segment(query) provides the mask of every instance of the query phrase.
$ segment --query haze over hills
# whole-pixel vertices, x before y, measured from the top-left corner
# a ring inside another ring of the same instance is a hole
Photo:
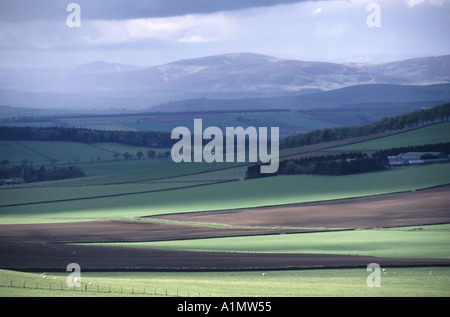
[[[287,96],[227,99],[213,99],[207,98],[191,99],[171,102],[152,107],[151,110],[164,112],[165,111],[205,111],[210,110],[217,111],[225,109],[230,110],[249,109],[247,110],[264,109],[280,109],[303,110],[347,108],[357,108],[364,109],[364,107],[393,108],[399,108],[403,111],[409,111],[419,107],[430,106],[443,103],[450,101],[450,84],[423,85],[366,84],[368,85],[358,85],[326,91],[301,95]]]
[[[0,104],[15,107],[70,109],[74,108],[79,110],[120,108],[133,111],[153,109],[172,111],[182,109],[167,106],[174,102],[203,98],[218,100],[235,99],[272,97],[264,102],[272,108],[283,107],[275,97],[302,98],[303,103],[297,103],[295,108],[302,108],[301,104],[311,107],[328,107],[339,98],[344,98],[344,104],[367,103],[367,97],[382,97],[384,103],[389,101],[389,96],[394,96],[394,102],[444,102],[450,100],[449,86],[435,86],[420,92],[415,87],[405,88],[397,85],[426,85],[450,83],[450,55],[414,59],[378,64],[341,64],[324,62],[289,60],[257,54],[243,53],[234,53],[182,60],[167,64],[149,67],[141,67],[101,62],[95,62],[70,68],[16,69],[0,69]],[[330,92],[325,94],[320,92],[336,90],[335,95]],[[224,107],[230,106],[225,102]],[[341,90],[349,87],[353,89]]]

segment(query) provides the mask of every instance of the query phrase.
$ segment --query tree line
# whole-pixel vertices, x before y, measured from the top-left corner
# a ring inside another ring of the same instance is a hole
[[[343,127],[327,128],[320,130],[316,130],[305,133],[289,136],[280,141],[280,149],[290,148],[340,140],[377,134],[394,130],[398,130],[417,127],[430,124],[449,121],[450,117],[450,103],[447,103],[429,108],[414,111],[404,114],[396,116],[384,118],[373,123],[357,127]]]
[[[26,161],[28,160],[23,160],[21,165],[9,165],[9,163],[6,159],[0,162],[0,179],[22,178],[24,182],[29,183],[33,182],[57,180],[72,178],[83,177],[86,175],[79,166],[70,165],[64,166],[55,166],[53,165],[49,167],[41,166],[38,168],[33,166],[31,162]]]
[[[256,178],[268,176],[283,175],[309,174],[314,175],[332,175],[336,176],[378,171],[386,169],[388,164],[387,157],[379,156],[370,156],[365,153],[359,152],[352,152],[333,155],[314,156],[280,161],[278,172],[271,174],[260,174],[260,164],[255,164],[248,167],[246,173],[246,179]]]
[[[391,149],[379,150],[372,155],[376,156],[383,156],[385,157],[398,155],[402,153],[413,152],[443,152],[449,154],[450,152],[450,142],[442,143],[422,145],[411,146],[392,148]]]
[[[312,175],[345,175],[372,172],[384,170],[389,167],[389,163],[388,156],[394,156],[408,152],[439,152],[450,153],[450,142],[448,143],[443,143],[402,147],[394,148],[376,151],[370,155],[362,152],[352,152],[333,155],[314,156],[296,159],[286,160],[280,161],[277,173],[271,174],[264,174],[260,173],[260,169],[261,163],[252,165],[247,168],[246,175],[247,179],[279,175],[311,174]]]
[[[50,127],[12,127],[2,126],[0,129],[0,140],[17,140],[40,141],[64,141],[88,143],[104,142],[109,143],[119,143],[129,145],[144,147],[166,148],[172,146],[174,141],[171,138],[171,134],[167,132],[143,131],[129,131],[95,130],[84,128]]]

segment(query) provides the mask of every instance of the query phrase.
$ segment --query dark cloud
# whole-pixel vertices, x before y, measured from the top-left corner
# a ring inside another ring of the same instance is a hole
[[[135,0],[131,1],[121,0],[13,0],[1,0],[0,5],[0,21],[17,22],[39,20],[51,20],[58,19],[67,15],[66,8],[69,3],[74,2],[80,5],[83,19],[92,19],[115,20],[150,17],[165,17],[190,14],[201,14],[222,11],[228,11],[244,9],[254,7],[272,6],[280,4],[303,2],[308,0],[195,0]]]

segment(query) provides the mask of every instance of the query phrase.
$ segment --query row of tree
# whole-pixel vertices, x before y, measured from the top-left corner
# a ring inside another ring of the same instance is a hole
[[[334,155],[315,156],[303,158],[280,161],[278,172],[271,174],[264,174],[260,173],[260,164],[256,164],[249,166],[246,172],[246,177],[247,179],[278,175],[291,175],[300,174],[323,175],[344,175],[360,173],[372,172],[386,169],[388,164],[387,157],[379,156],[368,156],[367,154],[360,152],[353,152]]]
[[[19,140],[42,141],[65,141],[89,143],[103,142],[112,143],[119,143],[129,145],[144,147],[166,148],[172,146],[174,142],[171,138],[171,134],[167,132],[141,131],[112,131],[94,130],[82,128],[48,127],[12,127],[2,126],[0,129],[0,140]]]
[[[86,175],[79,166],[70,165],[66,166],[55,166],[53,165],[49,167],[41,166],[37,168],[31,165],[26,164],[18,165],[12,165],[6,164],[6,161],[2,161],[0,165],[0,179],[21,178],[25,183],[44,181],[67,179],[72,178],[83,177]]]
[[[136,156],[138,159],[142,159],[145,155],[149,158],[152,159],[157,158],[159,159],[169,157],[171,153],[168,151],[163,152],[156,154],[156,152],[155,151],[150,149],[144,155],[144,152],[140,151],[139,150],[136,154]],[[123,157],[128,160],[133,158],[133,155],[128,152],[126,152],[122,154]],[[119,155],[118,153],[116,157],[116,155],[113,156],[117,159],[117,158]]]
[[[422,145],[410,146],[402,147],[380,150],[372,154],[372,156],[381,157],[395,156],[402,153],[411,152],[443,152],[449,154],[450,152],[450,142],[442,143]]]
[[[276,174],[264,174],[260,173],[260,164],[255,164],[248,167],[246,174],[247,179],[255,178],[278,175],[307,174],[318,175],[345,175],[378,171],[387,169],[389,165],[388,157],[397,155],[408,152],[439,152],[450,153],[450,143],[443,143],[402,147],[376,151],[369,156],[367,153],[359,152],[352,152],[333,155],[313,156],[304,158],[287,160],[280,161],[279,168]]]
[[[384,118],[373,123],[358,127],[345,127],[327,128],[320,130],[315,130],[310,132],[289,136],[280,142],[280,149],[303,146],[357,137],[372,135],[386,132],[394,130],[398,130],[417,127],[434,123],[445,122],[450,120],[450,103],[436,106],[429,108],[414,111],[404,114],[396,116]]]

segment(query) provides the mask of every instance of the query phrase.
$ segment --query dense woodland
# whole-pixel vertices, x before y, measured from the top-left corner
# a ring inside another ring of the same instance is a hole
[[[260,173],[260,164],[255,164],[248,167],[246,174],[247,179],[255,178],[278,175],[307,174],[318,175],[344,175],[371,172],[383,170],[389,168],[388,156],[394,156],[408,152],[439,152],[450,153],[450,143],[440,143],[427,145],[402,147],[376,151],[369,156],[367,153],[359,152],[352,152],[333,155],[314,156],[298,159],[285,160],[281,161],[277,173],[271,174],[264,174]]]
[[[377,156],[395,156],[402,153],[413,152],[443,152],[449,154],[450,154],[450,142],[446,143],[443,143],[423,145],[411,146],[395,148],[388,149],[384,150],[379,150],[372,155]]]
[[[106,142],[126,144],[127,145],[152,147],[157,148],[166,148],[173,146],[173,140],[171,140],[171,134],[166,132],[140,131],[112,131],[94,130],[82,128],[48,127],[43,128],[29,127],[8,127],[2,126],[0,129],[0,140],[17,140],[40,141],[63,141],[89,143]]]
[[[23,160],[21,165],[9,165],[8,161],[5,160],[0,162],[0,180],[3,179],[20,178],[26,183],[42,181],[58,180],[71,178],[82,177],[86,175],[79,166],[70,165],[66,166],[55,166],[53,165],[49,167],[41,166],[38,168],[32,165],[32,162],[28,162],[27,160]]]
[[[280,142],[280,149],[290,148],[346,139],[351,138],[372,135],[386,132],[394,130],[398,130],[418,127],[434,123],[444,122],[450,120],[450,103],[436,106],[429,108],[414,111],[404,114],[392,117],[387,117],[370,124],[358,127],[344,127],[328,128],[295,135],[289,136]]]
[[[260,164],[255,164],[248,167],[246,174],[247,179],[269,176],[282,175],[307,174],[316,175],[344,175],[377,171],[386,169],[388,164],[386,156],[368,156],[367,154],[360,152],[353,152],[334,155],[315,156],[297,159],[285,160],[281,161],[277,172],[273,174],[264,174],[260,173]]]

